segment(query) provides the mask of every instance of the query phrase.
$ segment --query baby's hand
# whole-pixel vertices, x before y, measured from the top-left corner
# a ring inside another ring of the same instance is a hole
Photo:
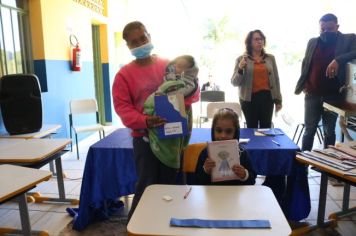
[[[241,179],[244,179],[246,177],[246,173],[245,168],[241,165],[234,165],[232,168],[232,170],[235,174],[236,175]]]
[[[211,174],[212,169],[215,167],[215,163],[212,159],[208,157],[205,161],[203,166],[204,170],[207,174]]]

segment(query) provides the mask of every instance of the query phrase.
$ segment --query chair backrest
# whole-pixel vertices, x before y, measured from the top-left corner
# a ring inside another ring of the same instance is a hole
[[[214,103],[209,103],[207,106],[207,117],[209,118],[213,118],[215,113],[220,109],[224,108],[228,108],[233,110],[234,111],[238,114],[240,121],[242,117],[242,113],[241,106],[239,103],[235,102],[212,102]]]
[[[201,101],[204,102],[220,102],[225,101],[225,92],[223,91],[201,91]]]
[[[18,134],[22,134],[36,132],[40,130],[42,126],[42,110],[41,91],[39,82],[37,76],[33,74],[13,74],[3,76],[0,80],[0,102],[1,112],[5,128],[7,132],[13,135]]]
[[[199,156],[202,151],[207,145],[207,143],[205,142],[203,143],[199,143],[189,144],[184,150],[183,160],[182,171],[185,173],[194,173]]]
[[[70,103],[70,113],[73,114],[78,114],[93,113],[97,112],[98,108],[97,107],[97,103],[95,99],[84,99],[80,100],[71,100]]]
[[[289,126],[293,126],[295,123],[294,119],[293,118],[289,113],[285,112],[283,112],[281,116],[283,121]]]

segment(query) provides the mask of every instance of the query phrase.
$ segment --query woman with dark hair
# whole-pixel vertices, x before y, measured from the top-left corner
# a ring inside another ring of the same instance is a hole
[[[255,30],[248,33],[245,42],[246,52],[237,58],[233,75],[231,79],[231,83],[239,88],[239,95],[241,107],[245,117],[248,128],[271,128],[273,110],[274,106],[277,113],[282,107],[282,98],[280,90],[279,76],[275,59],[273,55],[265,53],[266,37],[260,30]]]
[[[256,175],[252,168],[248,155],[246,151],[240,148],[240,165],[235,165],[231,167],[232,170],[238,179],[219,182],[211,182],[211,173],[216,164],[208,155],[207,147],[205,149],[200,153],[195,172],[196,176],[197,184],[202,185],[254,185],[255,181]],[[240,132],[239,122],[238,115],[232,109],[226,108],[222,108],[215,114],[213,119],[211,132],[212,140],[213,141],[231,140],[234,139],[239,140]]]
[[[128,214],[129,221],[146,187],[155,184],[175,184],[177,172],[177,168],[168,167],[161,162],[159,160],[152,151],[148,138],[147,130],[159,127],[165,124],[165,119],[156,115],[150,115],[144,114],[144,102],[150,94],[156,91],[159,86],[163,83],[163,79],[168,61],[152,54],[153,45],[151,41],[151,37],[146,28],[142,23],[138,21],[127,23],[123,30],[123,38],[126,42],[128,48],[135,59],[121,68],[117,73],[112,88],[112,95],[115,110],[124,125],[132,130],[131,134],[133,138],[133,150],[136,169],[138,178],[136,185],[135,193],[130,210]]]
[[[247,126],[249,128],[270,128],[272,123],[273,108],[277,113],[282,107],[282,98],[280,90],[280,85],[278,72],[275,57],[271,54],[266,53],[264,48],[266,44],[266,36],[259,30],[255,30],[249,32],[245,40],[245,53],[237,58],[233,75],[231,79],[231,83],[239,88],[239,95],[241,107],[246,120]],[[286,187],[285,176],[275,175],[270,175],[265,178],[263,185],[270,187],[274,193],[278,201],[281,203]]]

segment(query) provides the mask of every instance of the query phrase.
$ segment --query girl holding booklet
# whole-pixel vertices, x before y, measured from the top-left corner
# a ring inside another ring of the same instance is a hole
[[[240,153],[240,164],[236,164],[231,167],[232,172],[236,175],[235,179],[226,181],[212,182],[211,176],[212,170],[216,167],[216,163],[213,159],[208,156],[208,148],[205,148],[200,154],[197,164],[195,172],[196,176],[197,184],[202,185],[254,185],[255,183],[256,175],[252,168],[247,152],[243,150]],[[239,121],[238,116],[232,109],[226,108],[222,108],[215,114],[213,119],[211,133],[213,141],[234,140],[233,139],[239,140],[240,132]]]

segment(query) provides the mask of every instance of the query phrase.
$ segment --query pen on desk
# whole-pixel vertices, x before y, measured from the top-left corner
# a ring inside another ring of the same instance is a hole
[[[280,145],[281,144],[276,141],[272,139],[271,141],[277,145],[280,146]]]
[[[189,195],[192,189],[191,185],[188,190],[184,195],[184,199],[186,199]]]

